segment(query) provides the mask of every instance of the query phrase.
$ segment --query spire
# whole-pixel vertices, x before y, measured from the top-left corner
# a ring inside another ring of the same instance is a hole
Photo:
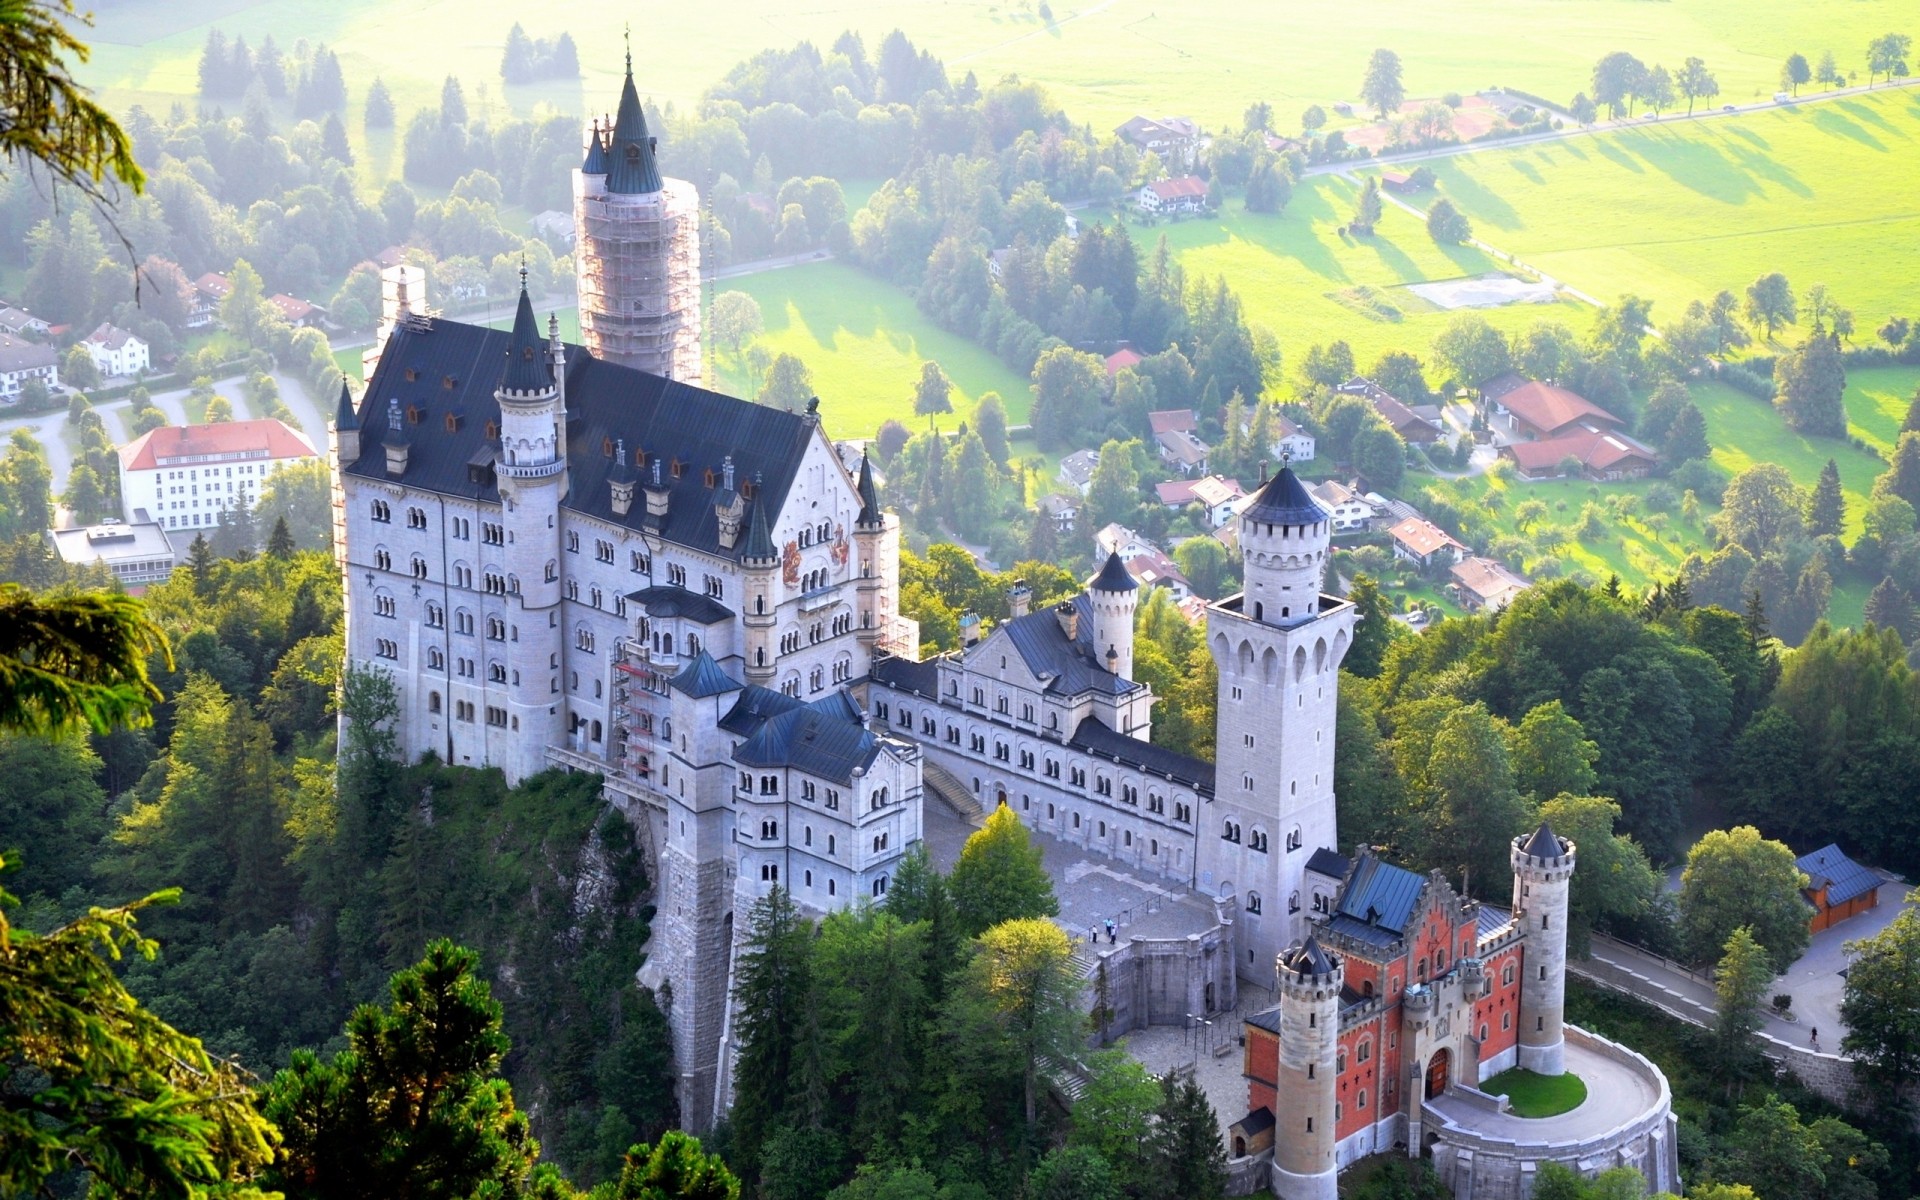
[[[595,118],[592,122],[589,142],[581,172],[586,175],[606,175],[608,170],[608,162],[602,138],[602,131],[599,119]]]
[[[358,430],[359,426],[348,382],[343,378],[341,391],[336,411],[335,428],[340,431]]]
[[[649,135],[645,116],[633,81],[630,47],[627,57],[627,70],[616,115],[606,151],[608,192],[619,194],[645,194],[661,192],[663,185],[655,159],[654,139]]]
[[[1112,592],[1127,592],[1137,590],[1138,585],[1126,569],[1122,560],[1116,551],[1111,553],[1097,576],[1090,585],[1093,590]]]
[[[1325,976],[1333,974],[1338,967],[1319,944],[1316,937],[1310,934],[1303,944],[1282,955],[1282,966],[1304,976]]]
[[[870,463],[867,453],[863,450],[857,487],[862,507],[856,519],[856,526],[870,526],[879,524],[882,519],[877,493],[873,480]]]
[[[1315,525],[1325,523],[1328,518],[1287,464],[1263,485],[1241,511],[1242,517],[1248,520],[1277,525]]]
[[[747,538],[741,556],[743,560],[771,563],[778,558],[771,539],[765,512],[766,508],[759,485],[759,478],[757,474]]]
[[[1553,832],[1548,823],[1543,820],[1523,849],[1524,853],[1534,858],[1551,859],[1562,857],[1564,851],[1562,842]]]
[[[524,272],[515,319],[506,354],[506,361],[499,385],[502,391],[527,393],[548,391],[553,385],[552,368],[545,355],[546,350],[526,287]]]

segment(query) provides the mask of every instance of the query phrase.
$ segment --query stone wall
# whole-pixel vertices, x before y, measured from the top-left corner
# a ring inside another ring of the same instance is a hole
[[[1181,938],[1130,937],[1127,942],[1102,954],[1085,975],[1086,1007],[1089,1012],[1103,999],[1111,1015],[1097,1036],[1102,1044],[1151,1025],[1186,1025],[1190,1015],[1227,1011],[1235,1005],[1237,996],[1231,926],[1222,924]],[[1209,984],[1213,1003],[1208,1006]]]

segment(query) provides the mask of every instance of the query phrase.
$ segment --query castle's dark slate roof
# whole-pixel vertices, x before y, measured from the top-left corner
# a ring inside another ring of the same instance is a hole
[[[1809,890],[1817,891],[1824,886],[1827,892],[1826,899],[1829,906],[1841,904],[1872,891],[1883,882],[1878,874],[1851,859],[1835,844],[1831,844],[1796,859],[1796,866],[1809,877]]]
[[[1008,621],[1003,627],[1029,669],[1041,678],[1052,676],[1044,691],[1071,697],[1090,692],[1105,695],[1122,696],[1143,685],[1122,678],[1107,670],[1102,660],[1107,647],[1094,647],[1092,634],[1094,622],[1091,602],[1083,592],[1072,601],[1078,613],[1077,637],[1069,641],[1056,613],[1052,608]]]
[[[1281,963],[1287,970],[1310,976],[1324,976],[1333,974],[1337,969],[1336,965],[1319,944],[1317,938],[1310,934],[1303,944],[1282,954]]]
[[[1483,939],[1499,932],[1508,926],[1512,920],[1512,913],[1507,909],[1484,904],[1478,906],[1476,910],[1476,938]]]
[[[602,138],[602,131],[597,118],[592,124],[587,152],[582,167],[582,173],[588,175],[603,175],[607,173],[608,165]]]
[[[1315,850],[1305,865],[1305,869],[1336,880],[1343,880],[1350,866],[1350,859],[1327,847],[1320,847]]]
[[[1281,1014],[1278,1006],[1274,1008],[1253,1014],[1245,1018],[1245,1023],[1278,1035],[1281,1030]]]
[[[869,769],[883,747],[882,739],[856,719],[848,719],[843,706],[818,702],[796,707],[766,719],[734,752],[734,760],[744,766],[767,768],[790,768],[832,782],[851,785],[854,771]]]
[[[1328,519],[1326,512],[1316,503],[1289,466],[1282,466],[1281,470],[1258,490],[1242,510],[1242,516],[1248,520],[1278,525],[1309,525],[1323,523]]]
[[[748,534],[742,549],[742,560],[767,562],[776,557],[776,551],[771,538],[766,513],[767,505],[757,499],[751,503]]]
[[[1093,717],[1087,717],[1078,726],[1068,744],[1101,758],[1149,772],[1192,787],[1204,795],[1212,795],[1215,784],[1215,765],[1114,731]]]
[[[719,721],[720,728],[742,738],[752,736],[769,718],[802,706],[801,701],[776,690],[753,685],[743,689],[732,708]]]
[[[525,284],[523,280],[518,299],[515,318],[505,356],[505,365],[499,377],[499,387],[510,391],[525,392],[544,392],[552,387],[554,378],[547,345],[539,332],[538,325]]]
[[[343,431],[356,430],[359,426],[349,386],[343,376],[340,396],[336,408],[335,421],[336,429]]]
[[[1263,1105],[1251,1111],[1239,1121],[1235,1123],[1234,1128],[1249,1137],[1263,1133],[1275,1125],[1275,1118],[1271,1109]],[[1278,1032],[1277,1028],[1273,1031]]]
[[[1371,854],[1361,854],[1337,900],[1334,914],[1327,924],[1329,930],[1370,945],[1386,946],[1399,941],[1404,934],[1425,881],[1424,877],[1412,871],[1391,864]]]
[[[1090,585],[1093,589],[1111,592],[1122,592],[1136,590],[1138,585],[1126,568],[1117,551],[1111,553],[1100,571]]]
[[[881,520],[881,512],[868,455],[863,449],[860,471],[858,476],[857,489],[863,505],[857,517],[857,523],[863,525],[875,524]]]
[[[916,661],[889,655],[875,660],[870,675],[875,681],[898,690],[911,692],[930,700],[938,700],[938,668],[935,660]]]
[[[770,517],[782,508],[815,427],[804,417],[598,360],[582,347],[568,345],[565,376],[571,479],[566,508],[608,523],[663,536],[670,541],[722,557],[739,554],[720,547],[714,506],[724,456],[732,454],[739,477],[760,479],[751,504],[767,504]],[[485,432],[500,412],[494,394],[511,333],[439,318],[428,324],[395,328],[359,407],[361,429],[385,412],[391,399],[414,409],[431,436],[416,438],[403,480],[408,486],[460,498],[498,502],[491,466],[498,449]],[[608,478],[616,466],[604,447],[621,438],[644,483],[652,482],[651,461],[662,462],[662,484],[671,493],[664,523],[652,523],[639,496],[624,517],[613,513]],[[365,478],[385,478],[385,461],[370,437],[346,473]],[[455,430],[445,431],[445,416],[457,411],[465,414]],[[669,469],[675,461],[683,466],[679,479]]]
[[[685,668],[669,682],[674,689],[694,698],[704,698],[744,689],[744,685],[727,675],[714,659],[703,650],[692,659]]]
[[[1535,858],[1551,859],[1560,857],[1564,851],[1563,843],[1551,830],[1547,822],[1542,822],[1523,848],[1524,853]]]
[[[663,186],[656,160],[653,140],[649,134],[643,109],[637,96],[630,57],[612,132],[607,145],[607,191],[618,194],[643,194],[660,192]]]
[[[657,585],[628,594],[625,599],[643,605],[649,616],[659,618],[686,618],[703,625],[713,625],[733,618],[733,611],[711,597],[677,586]]]

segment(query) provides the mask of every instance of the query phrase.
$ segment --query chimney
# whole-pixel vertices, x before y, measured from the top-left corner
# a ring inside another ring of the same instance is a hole
[[[623,439],[616,441],[613,469],[609,477],[612,511],[619,516],[626,516],[630,511],[637,481],[631,468],[627,466]]]
[[[981,626],[980,617],[975,613],[968,611],[961,614],[958,619],[958,627],[962,648],[969,648],[977,644],[981,639]]]
[[[1070,642],[1077,640],[1079,624],[1079,614],[1074,602],[1066,601],[1055,606],[1054,611],[1064,635]]]
[[[646,512],[648,519],[658,524],[665,524],[668,512],[669,489],[664,485],[662,478],[662,461],[656,452],[651,464],[651,480],[645,488]]]
[[[410,448],[403,415],[397,398],[390,398],[388,416],[388,431],[383,440],[387,475],[391,478],[401,478],[407,469]]]
[[[1019,619],[1029,614],[1032,591],[1024,579],[1016,579],[1009,591],[1007,597],[1010,619]]]

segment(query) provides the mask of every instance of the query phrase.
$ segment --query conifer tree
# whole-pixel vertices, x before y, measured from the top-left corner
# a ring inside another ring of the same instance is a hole
[[[1690,402],[1680,409],[1668,430],[1665,446],[1669,468],[1690,460],[1708,458],[1711,452],[1703,416],[1696,405]]]
[[[293,537],[284,515],[276,518],[267,543],[266,553],[273,558],[284,560],[292,557],[296,549]]]
[[[215,557],[212,547],[203,533],[196,533],[189,549],[189,564],[196,594],[205,597],[212,593]]]
[[[1920,386],[1916,386],[1914,395],[1911,400],[1899,431],[1901,433],[1920,432]]]
[[[1373,678],[1379,676],[1387,648],[1392,640],[1394,629],[1390,610],[1375,580],[1366,574],[1355,574],[1349,599],[1353,603],[1358,620],[1353,633],[1353,640],[1342,666],[1343,670],[1363,678]]]
[[[1843,403],[1846,376],[1836,336],[1816,330],[1797,351],[1781,356],[1774,373],[1780,389],[1775,401],[1790,426],[1798,432],[1823,436],[1842,437],[1846,435],[1846,414]]]
[[[1911,642],[1915,635],[1915,606],[1912,596],[1891,578],[1884,578],[1872,590],[1865,604],[1863,615],[1866,621],[1879,628],[1896,630],[1903,643]]]
[[[1844,528],[1846,509],[1846,503],[1836,461],[1829,457],[1809,498],[1805,525],[1812,536],[1840,536]]]
[[[796,1056],[804,1011],[811,1002],[813,978],[813,924],[800,914],[785,889],[776,887],[749,910],[749,937],[738,963],[734,991],[739,1054],[735,1075],[737,1086],[732,1121],[739,1162],[751,1169],[757,1166],[767,1139],[778,1129],[793,1097],[798,1079]]]
[[[1225,1156],[1217,1115],[1190,1070],[1175,1070],[1162,1077],[1162,1096],[1150,1145],[1158,1197],[1168,1200],[1223,1200],[1227,1178]]]
[[[394,105],[389,91],[381,78],[376,77],[370,86],[366,97],[364,124],[367,131],[392,128],[394,123]]]

